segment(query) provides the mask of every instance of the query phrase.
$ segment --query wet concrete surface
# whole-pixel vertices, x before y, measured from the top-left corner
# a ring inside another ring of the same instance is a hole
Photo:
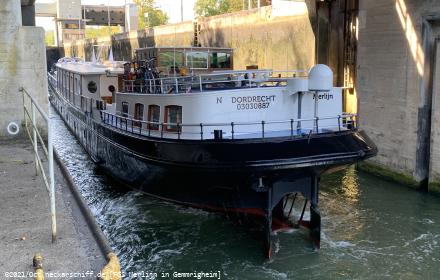
[[[30,141],[24,140],[16,140],[0,141],[0,279],[11,279],[11,272],[25,273],[33,272],[32,261],[34,254],[41,253],[43,257],[43,267],[45,273],[83,273],[92,271],[95,275],[105,264],[105,260],[94,239],[57,165],[55,163],[56,189],[57,230],[57,240],[53,244],[51,240],[51,222],[49,197],[41,175],[36,176],[34,158]],[[77,274],[78,277],[58,277],[54,279],[97,279],[92,274],[84,278]],[[21,277],[21,279],[34,279],[29,277]]]

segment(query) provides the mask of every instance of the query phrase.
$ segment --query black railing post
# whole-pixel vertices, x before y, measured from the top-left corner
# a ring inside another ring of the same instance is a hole
[[[142,124],[143,124],[141,120],[139,128],[139,133],[141,136],[142,132]]]
[[[177,130],[178,138],[180,141],[181,136],[180,138],[181,134],[180,127],[180,123],[177,123]]]
[[[133,119],[131,119],[131,132],[134,133],[134,126]]]
[[[200,123],[200,132],[201,140],[203,140],[203,125],[204,124]]]
[[[148,136],[151,136],[151,123],[148,123],[147,127],[148,129]]]
[[[232,141],[234,138],[234,122],[231,122],[231,131]]]
[[[161,127],[161,138],[163,138],[163,123],[162,121],[160,125]]]
[[[265,138],[265,121],[264,120],[261,122],[262,126],[262,138]]]
[[[290,122],[291,133],[291,137],[293,137],[293,129],[294,119],[291,119]]]
[[[125,118],[125,130],[128,131],[128,120],[129,119]]]
[[[341,130],[341,115],[338,115],[338,126],[340,132]]]
[[[316,133],[320,132],[319,131],[318,123],[319,117],[317,117],[315,118],[316,128]]]

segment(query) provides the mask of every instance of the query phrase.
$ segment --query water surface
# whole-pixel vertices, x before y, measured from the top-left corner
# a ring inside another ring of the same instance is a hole
[[[71,174],[121,262],[122,268],[127,275],[131,272],[158,273],[158,279],[172,279],[173,272],[221,272],[221,279],[438,279],[440,275],[440,198],[391,183],[357,171],[353,167],[341,172],[327,176],[321,181],[320,206],[322,217],[322,250],[314,251],[304,231],[294,230],[288,233],[278,233],[276,237],[276,254],[270,261],[264,260],[260,241],[255,233],[237,225],[222,215],[181,207],[155,199],[141,193],[120,188],[99,172],[79,144],[66,128],[58,115],[54,114],[56,139],[55,146],[66,163]],[[162,273],[169,273],[170,277],[161,278]]]

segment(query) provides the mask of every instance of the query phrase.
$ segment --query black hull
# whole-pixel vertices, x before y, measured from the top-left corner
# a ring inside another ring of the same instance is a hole
[[[378,150],[370,139],[361,130],[349,130],[296,137],[286,137],[257,139],[189,140],[163,139],[136,135],[104,124],[100,121],[99,112],[85,113],[73,106],[52,89],[51,102],[74,134],[97,165],[115,179],[133,188],[166,200],[209,210],[249,214],[261,217],[266,230],[266,253],[270,255],[272,230],[275,224],[286,220],[283,209],[280,209],[287,196],[293,193],[301,193],[310,203],[311,220],[307,222],[298,221],[311,229],[311,237],[319,248],[320,219],[318,205],[319,178],[322,173],[331,171],[375,155]]]

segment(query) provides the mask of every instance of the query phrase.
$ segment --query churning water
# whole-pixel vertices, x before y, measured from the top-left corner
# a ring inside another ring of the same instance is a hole
[[[157,272],[157,279],[173,279],[173,272],[196,272],[214,273],[220,271],[222,279],[440,279],[440,198],[387,182],[357,171],[353,168],[326,177],[321,181],[320,208],[322,215],[322,242],[320,251],[314,251],[306,234],[300,230],[294,230],[288,233],[279,233],[276,237],[276,253],[270,261],[264,260],[260,240],[244,227],[237,226],[222,215],[181,207],[155,199],[141,193],[120,188],[98,172],[83,149],[69,132],[57,114],[53,113],[56,137],[55,145],[88,204],[120,260],[127,279],[142,279],[128,274],[138,272],[146,279],[154,279],[145,277]]]

